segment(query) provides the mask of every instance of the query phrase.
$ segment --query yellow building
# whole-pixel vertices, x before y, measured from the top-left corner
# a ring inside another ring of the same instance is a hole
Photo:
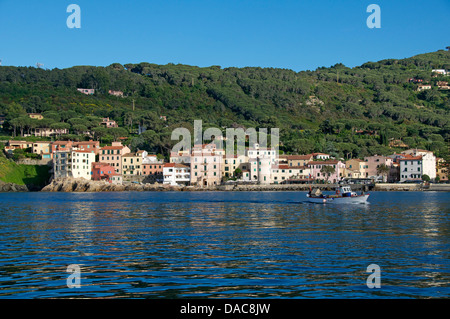
[[[42,155],[45,154],[51,154],[51,142],[39,141],[35,142],[33,142],[32,148],[32,152],[36,154]]]
[[[226,158],[228,157],[224,156],[223,158],[222,175],[224,177],[234,177],[235,173],[235,171],[238,167],[241,171],[245,171],[249,169],[248,157],[244,155],[240,155],[240,156],[235,155],[235,156]]]
[[[351,178],[367,178],[368,174],[367,169],[368,169],[368,165],[365,161],[358,159],[351,159],[347,161],[346,160],[346,164],[344,177]]]
[[[142,175],[142,164],[143,158],[141,154],[142,153],[130,153],[122,155],[122,174],[123,176],[130,175]]]

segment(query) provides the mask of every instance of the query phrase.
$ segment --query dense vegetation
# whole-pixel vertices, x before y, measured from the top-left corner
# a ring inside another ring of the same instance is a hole
[[[437,68],[450,69],[450,52],[441,50],[400,60],[392,59],[367,63],[352,69],[340,64],[311,71],[296,72],[286,69],[248,67],[244,68],[199,67],[173,64],[161,65],[146,63],[121,65],[116,63],[106,67],[79,66],[66,69],[47,70],[28,67],[0,67],[0,113],[6,117],[3,135],[22,135],[35,127],[68,128],[71,133],[60,138],[81,139],[84,131],[92,131],[95,138],[107,143],[119,137],[126,136],[131,147],[145,149],[166,155],[175,142],[170,140],[172,129],[182,126],[192,130],[194,119],[202,119],[204,129],[210,126],[222,128],[229,127],[280,128],[281,150],[287,153],[325,152],[342,158],[359,157],[375,154],[389,154],[403,150],[391,143],[396,140],[408,146],[433,150],[437,155],[449,159],[448,143],[450,136],[450,91],[437,89],[436,81],[450,81],[446,76],[432,77],[431,70]],[[110,117],[118,122],[120,129],[99,128],[100,117]],[[416,92],[417,85],[407,80],[414,77],[434,85],[431,90]],[[94,88],[97,92],[90,97],[79,92],[75,88]],[[25,113],[42,113],[45,120],[30,120]],[[108,90],[124,91],[124,98],[109,95]],[[139,124],[147,126],[147,131],[138,136],[137,129]],[[166,116],[167,122],[159,117]]]

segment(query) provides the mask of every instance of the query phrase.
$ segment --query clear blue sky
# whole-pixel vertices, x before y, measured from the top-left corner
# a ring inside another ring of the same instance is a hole
[[[128,1],[100,0],[0,0],[0,57],[4,65],[33,66],[38,62],[43,63],[45,68],[63,68],[79,65],[105,66],[114,62],[125,63],[149,62],[158,64],[177,63],[201,66],[219,65],[223,67],[235,67],[254,66],[287,68],[299,71],[342,63],[351,67],[367,62],[390,58],[403,58],[444,48],[450,44],[449,28],[450,0],[407,1],[393,0],[321,0],[191,0],[180,1],[168,0],[132,0]],[[69,29],[66,25],[68,4],[77,3],[81,8],[81,29]],[[374,3],[381,7],[381,29],[370,29],[366,26],[367,6]]]

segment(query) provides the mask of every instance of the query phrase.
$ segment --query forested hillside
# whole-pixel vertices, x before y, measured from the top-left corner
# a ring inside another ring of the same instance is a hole
[[[92,131],[95,138],[106,144],[119,136],[127,136],[132,149],[145,149],[166,155],[175,142],[169,140],[173,129],[180,126],[192,128],[194,119],[203,119],[204,126],[231,127],[280,128],[280,149],[286,153],[324,152],[345,158],[400,152],[405,146],[429,149],[448,160],[450,131],[450,90],[438,89],[437,82],[450,81],[450,76],[440,75],[433,78],[432,69],[450,69],[450,52],[441,50],[400,60],[390,59],[377,62],[368,62],[358,67],[349,68],[341,64],[309,71],[296,72],[286,69],[247,67],[243,68],[199,67],[184,65],[159,65],[147,63],[121,65],[116,63],[106,67],[77,66],[72,68],[47,70],[30,67],[0,66],[0,112],[5,118],[2,135],[26,134],[36,127],[68,128],[70,133],[59,138],[83,139],[82,132]],[[107,129],[99,126],[100,117],[108,117],[117,121],[120,129]],[[432,85],[431,89],[417,92],[418,83],[409,82],[411,77]],[[83,95],[76,88],[92,88],[96,90],[95,95]],[[31,120],[26,113],[42,113],[44,120]],[[109,89],[123,91],[125,97],[118,97],[108,94]],[[147,125],[147,131],[137,136],[138,124]],[[166,116],[166,121],[159,116]]]

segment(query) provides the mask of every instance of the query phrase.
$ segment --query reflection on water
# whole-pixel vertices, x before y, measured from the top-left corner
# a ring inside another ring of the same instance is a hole
[[[77,297],[102,298],[115,297],[175,298],[200,297],[227,298],[235,297],[334,298],[449,297],[449,218],[450,196],[446,193],[372,193],[368,205],[321,205],[306,203],[304,192],[195,192],[145,192],[141,193],[34,193],[0,194],[0,298],[40,298]],[[82,273],[80,290],[66,287],[66,267],[71,264],[80,264]],[[366,288],[367,266],[373,262],[381,267],[381,289]]]

